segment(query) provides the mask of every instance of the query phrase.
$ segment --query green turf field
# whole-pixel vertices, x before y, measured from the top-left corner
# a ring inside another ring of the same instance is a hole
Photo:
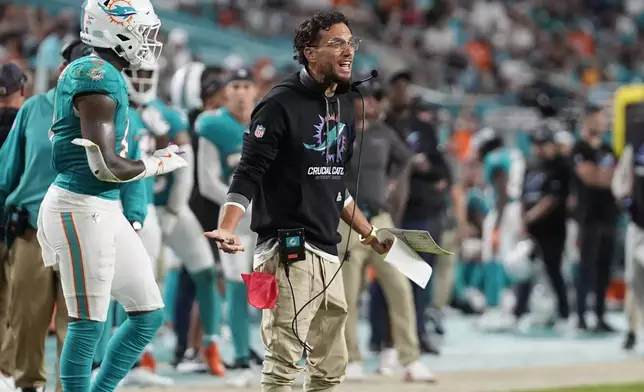
[[[539,390],[529,391],[524,392],[644,392],[644,384],[638,383],[639,384],[617,385],[613,385],[593,386],[572,388],[556,389]]]

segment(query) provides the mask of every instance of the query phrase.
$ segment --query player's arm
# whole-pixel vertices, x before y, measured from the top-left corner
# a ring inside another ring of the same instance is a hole
[[[611,189],[613,194],[616,199],[625,199],[631,195],[633,183],[633,170],[632,166],[633,158],[633,149],[632,145],[627,145],[624,150],[623,154],[617,165],[611,184]]]
[[[215,125],[198,120],[196,122],[196,132],[199,137],[198,141],[199,145],[197,161],[197,173],[199,185],[199,191],[201,195],[220,206],[225,204],[229,186],[222,181],[223,175],[223,170],[221,161],[222,153],[218,147],[214,136],[219,131],[216,129],[209,129]]]
[[[139,181],[128,182],[121,185],[120,190],[120,194],[123,206],[124,215],[136,231],[141,229],[144,222],[147,216],[147,208],[148,202],[146,194],[146,187],[144,181],[138,180]],[[138,139],[136,135],[132,135],[129,139],[128,159],[135,160],[141,159],[141,151]]]
[[[74,99],[74,104],[79,114],[81,122],[81,132],[83,137],[98,146],[104,160],[108,173],[96,172],[93,167],[94,173],[100,179],[106,181],[113,177],[118,182],[127,182],[135,179],[142,178],[147,169],[143,161],[139,160],[131,160],[120,156],[116,152],[114,146],[116,146],[114,117],[116,112],[116,102],[106,94],[93,94],[78,95]],[[105,179],[98,176],[102,175]]]
[[[575,172],[581,181],[588,186],[602,188],[610,188],[615,168],[615,166],[607,167],[606,168],[600,167],[594,162],[592,155],[593,151],[588,151],[581,149],[575,149],[572,154],[574,161],[573,163]]]
[[[172,143],[176,145],[181,156],[187,163],[187,167],[175,171],[173,175],[173,183],[169,193],[169,197],[165,208],[176,215],[183,208],[188,206],[194,184],[194,164],[195,160],[194,153],[190,136],[187,130],[189,126],[188,117],[185,112],[172,108],[167,108],[165,117],[170,127],[168,135]]]
[[[152,157],[147,157],[140,160],[130,160],[116,153],[116,147],[114,116],[116,112],[116,102],[104,93],[88,92],[74,96],[74,106],[81,123],[81,129],[82,139],[75,139],[71,142],[85,148],[89,165],[95,177],[102,181],[119,183],[133,181],[143,178],[170,172],[187,165],[185,161],[176,155],[177,147],[173,146],[155,152]]]
[[[199,181],[199,191],[201,195],[220,206],[226,203],[228,187],[222,180],[222,176],[223,172],[220,157],[220,153],[216,146],[204,137],[199,137],[199,144],[197,172]]]
[[[234,232],[250,203],[266,171],[277,155],[283,137],[286,132],[286,125],[284,121],[287,117],[284,108],[277,101],[269,99],[260,103],[253,112],[249,133],[245,134],[240,162],[235,172],[223,209],[219,229]],[[262,127],[264,132],[256,132],[257,128]]]
[[[18,185],[24,169],[24,153],[25,133],[24,129],[30,105],[28,100],[19,111],[9,132],[6,140],[0,149],[0,226],[3,224],[2,213],[4,209],[6,200]],[[4,239],[0,237],[0,243]]]

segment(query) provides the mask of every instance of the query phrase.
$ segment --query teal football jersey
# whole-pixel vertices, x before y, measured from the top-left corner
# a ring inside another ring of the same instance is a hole
[[[243,140],[243,135],[247,131],[248,126],[237,121],[227,109],[223,108],[218,110],[202,112],[196,120],[195,125],[195,130],[197,135],[206,139],[212,143],[218,150],[220,154],[219,158],[222,170],[222,182],[229,183],[232,175],[241,157],[241,151]]]
[[[468,211],[476,212],[486,216],[489,210],[488,205],[488,201],[483,191],[480,188],[474,187],[467,190],[467,207]]]
[[[161,112],[165,120],[170,126],[168,137],[172,143],[179,133],[188,131],[189,124],[187,114],[181,109],[169,106],[157,99],[150,104]],[[162,176],[158,176],[154,185],[154,199],[155,205],[161,206],[165,206],[169,198],[174,176],[173,172]]]
[[[512,148],[500,148],[488,153],[483,160],[483,171],[485,182],[491,186],[493,173],[498,170],[502,170],[508,173],[508,179],[507,190],[508,194],[512,200],[518,200],[521,194],[525,169],[525,161],[523,156],[520,151]]]
[[[54,184],[71,192],[95,196],[115,200],[119,198],[119,184],[101,181],[95,177],[90,168],[87,160],[86,153],[83,147],[72,144],[73,139],[82,138],[80,119],[75,110],[73,101],[76,95],[89,93],[104,94],[112,98],[116,104],[116,111],[114,117],[115,142],[114,149],[121,157],[127,157],[128,151],[127,133],[129,124],[128,119],[129,102],[126,83],[120,72],[108,62],[92,55],[81,58],[69,64],[59,77],[54,100],[54,106],[53,124],[51,128],[53,148],[52,157],[54,168],[57,174]]]
[[[148,131],[139,111],[135,110],[130,110],[130,127],[136,135],[135,137],[138,142],[140,152],[143,157],[150,157],[156,149],[156,141],[152,134]],[[147,203],[150,204],[154,203],[154,189],[156,177],[149,177],[141,180],[144,184]]]
[[[120,195],[122,201],[123,213],[129,222],[136,222],[143,223],[147,215],[147,206],[149,203],[149,196],[147,192],[147,184],[149,179],[153,179],[153,176],[135,181],[121,184]],[[142,158],[141,144],[141,137],[145,129],[139,126],[136,120],[136,111],[132,110],[129,117],[130,125],[128,135],[128,159],[139,160]]]
[[[0,150],[0,211],[7,209],[11,206],[18,206],[27,210],[29,222],[33,228],[37,228],[37,221],[40,205],[49,187],[56,177],[56,173],[51,166],[51,143],[46,132],[51,124],[55,91],[51,90],[45,94],[36,95],[25,101],[16,117],[11,130],[5,143]]]

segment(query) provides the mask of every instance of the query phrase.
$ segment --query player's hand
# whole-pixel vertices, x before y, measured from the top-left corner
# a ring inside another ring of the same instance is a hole
[[[167,147],[156,151],[155,151],[150,159],[158,161],[158,167],[155,175],[159,175],[171,172],[178,169],[183,168],[188,166],[188,163],[182,158],[178,154],[179,146],[172,144]]]
[[[204,233],[204,235],[208,238],[214,239],[216,241],[219,248],[226,253],[234,254],[235,253],[244,251],[240,238],[233,233],[227,230],[221,229],[220,229]]]
[[[375,250],[378,254],[386,254],[391,248],[394,242],[388,239],[383,242],[381,242],[377,239],[374,239],[370,244],[370,245],[374,251]]]
[[[156,136],[158,137],[166,135],[170,131],[170,126],[165,120],[161,112],[156,108],[154,106],[148,105],[141,112],[141,116],[148,130]]]

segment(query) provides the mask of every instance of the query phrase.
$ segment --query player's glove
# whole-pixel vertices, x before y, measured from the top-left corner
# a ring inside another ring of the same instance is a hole
[[[167,135],[170,129],[170,125],[165,120],[161,112],[156,108],[152,106],[148,105],[141,112],[141,116],[145,124],[149,131],[153,133],[156,137]]]
[[[135,181],[145,177],[155,176],[171,172],[180,168],[187,167],[188,163],[177,154],[178,150],[178,146],[174,145],[170,145],[166,148],[155,151],[152,156],[141,160],[145,165],[145,170],[135,177],[128,179],[120,179],[115,176],[107,165],[98,145],[87,139],[78,138],[73,139],[71,143],[85,148],[89,166],[93,173],[99,180],[109,182],[118,182],[116,183]]]
[[[175,145],[169,145],[168,147],[155,151],[151,157],[142,159],[146,166],[146,173],[145,177],[160,175],[172,172],[173,171],[188,166],[187,162],[177,154],[179,148]]]

